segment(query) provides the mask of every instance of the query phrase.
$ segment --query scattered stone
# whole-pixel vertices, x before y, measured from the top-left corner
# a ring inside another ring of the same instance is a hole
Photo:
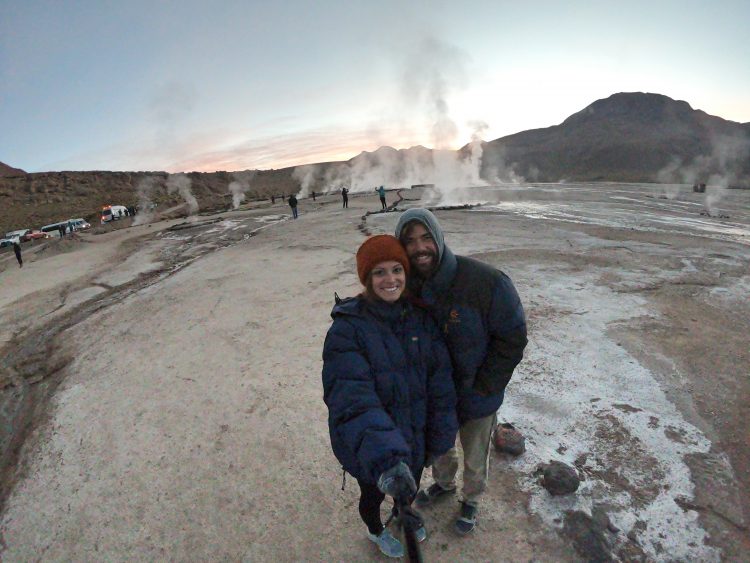
[[[551,494],[555,496],[569,494],[576,491],[580,483],[580,479],[576,470],[572,467],[564,463],[557,461],[550,461],[550,464],[540,464],[535,472],[541,475],[541,485]]]
[[[625,412],[632,413],[641,412],[642,410],[643,409],[627,404],[612,404],[613,407]]]
[[[596,562],[607,562],[615,560],[610,550],[610,547],[600,525],[589,516],[581,511],[567,511],[565,517],[565,521],[563,527],[563,533],[572,540],[574,548],[577,552],[585,561]]]
[[[493,438],[493,442],[497,451],[515,456],[520,456],[525,450],[525,438],[511,423],[501,423],[496,429]]]

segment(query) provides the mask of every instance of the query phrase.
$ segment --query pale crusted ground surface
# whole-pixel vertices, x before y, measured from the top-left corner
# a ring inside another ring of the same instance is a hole
[[[342,493],[340,470],[330,451],[320,379],[321,353],[335,291],[344,296],[358,292],[353,259],[364,230],[391,232],[399,214],[361,215],[380,206],[376,196],[352,197],[348,211],[333,196],[302,203],[300,220],[287,220],[285,204],[262,205],[166,230],[180,221],[87,237],[52,257],[29,260],[22,271],[4,253],[0,275],[0,312],[8,364],[24,368],[24,341],[48,346],[54,361],[35,360],[34,370],[60,364],[59,384],[21,451],[0,523],[4,560],[379,560],[356,513],[357,487],[351,479]],[[529,351],[511,385],[499,418],[515,422],[527,436],[527,453],[516,461],[493,455],[489,487],[476,535],[459,540],[451,531],[454,501],[425,512],[431,537],[423,549],[428,560],[504,561],[573,560],[602,553],[623,559],[741,560],[747,554],[748,493],[748,345],[748,196],[740,193],[729,219],[700,218],[692,193],[667,201],[642,188],[572,187],[567,194],[577,202],[569,209],[563,191],[496,192],[497,207],[439,212],[448,244],[460,254],[473,254],[503,269],[514,279],[526,307],[530,328]],[[575,497],[551,498],[532,477],[537,463],[555,458],[577,466],[586,479]],[[610,528],[580,523],[566,511],[609,516]]]

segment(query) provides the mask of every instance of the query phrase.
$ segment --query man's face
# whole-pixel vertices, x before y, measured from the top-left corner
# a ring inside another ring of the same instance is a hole
[[[411,265],[419,276],[424,279],[428,279],[438,267],[438,250],[437,245],[432,236],[423,224],[416,222],[408,227],[402,238],[402,242],[404,246]]]

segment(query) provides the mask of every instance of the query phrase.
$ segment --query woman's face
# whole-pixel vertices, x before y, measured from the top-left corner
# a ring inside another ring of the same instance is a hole
[[[376,264],[370,273],[372,289],[376,297],[388,303],[394,303],[400,298],[404,290],[406,281],[406,276],[403,265],[396,261],[387,261]]]

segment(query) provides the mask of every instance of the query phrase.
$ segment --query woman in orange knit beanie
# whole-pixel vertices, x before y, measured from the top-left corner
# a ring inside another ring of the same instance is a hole
[[[386,495],[410,502],[416,493],[423,468],[434,458],[448,451],[454,444],[457,432],[456,399],[448,350],[432,318],[403,297],[410,263],[399,240],[389,235],[376,235],[365,240],[356,254],[358,276],[365,289],[361,295],[339,301],[332,310],[333,323],[328,332],[323,353],[323,373],[324,399],[329,410],[329,428],[333,452],[345,470],[356,478],[360,488],[359,513],[368,530],[367,536],[389,557],[403,557],[403,545],[381,524],[380,507]],[[423,526],[415,532],[419,542],[427,537]]]

